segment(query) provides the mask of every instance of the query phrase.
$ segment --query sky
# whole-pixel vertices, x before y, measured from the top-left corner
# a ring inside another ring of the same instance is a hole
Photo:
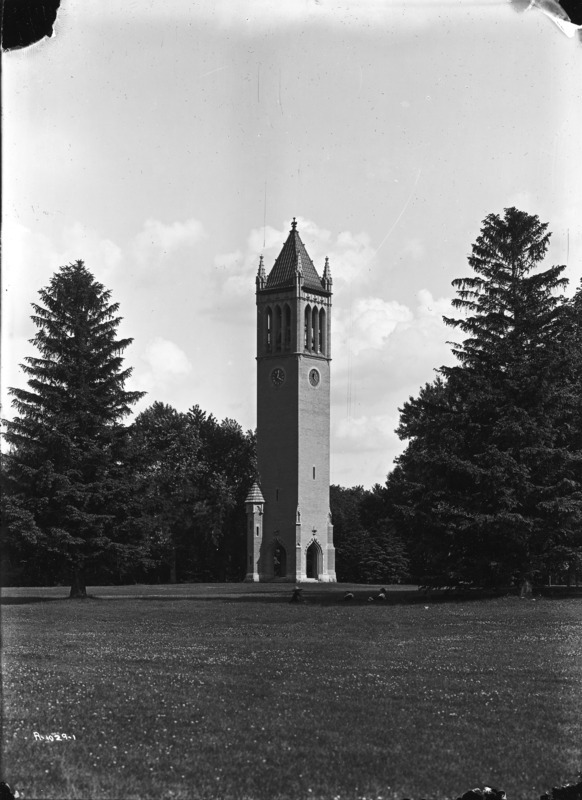
[[[19,363],[34,352],[30,305],[60,266],[80,259],[120,304],[120,336],[134,337],[124,362],[134,370],[126,388],[148,391],[136,413],[158,400],[185,412],[195,404],[219,418],[234,418],[247,430],[256,427],[255,276],[261,254],[269,272],[296,216],[300,235],[320,275],[327,255],[333,276],[331,430],[331,481],[345,486],[383,484],[404,444],[395,433],[402,404],[435,376],[435,368],[454,362],[448,341],[456,335],[441,320],[451,312],[452,280],[472,273],[466,260],[486,215],[514,206],[540,217],[553,233],[546,265],[565,264],[572,294],[582,277],[582,47],[535,7],[521,13],[506,0],[230,0],[118,2],[111,0],[73,0],[63,3],[53,36],[28,49],[3,54],[2,415],[12,416],[8,387],[26,385]]]

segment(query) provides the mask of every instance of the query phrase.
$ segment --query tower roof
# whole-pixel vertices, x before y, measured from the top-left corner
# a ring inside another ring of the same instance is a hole
[[[320,291],[325,290],[322,280],[318,274],[311,259],[308,254],[296,228],[297,224],[294,217],[288,237],[268,276],[265,288],[268,289],[294,287],[296,283],[298,273],[302,275],[301,283],[305,288]]]
[[[259,485],[255,482],[251,488],[246,498],[245,503],[263,503],[265,502]]]

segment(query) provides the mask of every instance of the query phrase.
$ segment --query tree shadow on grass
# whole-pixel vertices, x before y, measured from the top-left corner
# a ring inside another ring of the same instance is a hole
[[[520,600],[518,589],[490,590],[432,590],[428,592],[418,589],[403,589],[387,590],[384,599],[378,597],[379,591],[377,587],[353,586],[337,584],[333,586],[302,585],[301,600],[297,605],[336,606],[341,605],[348,607],[358,606],[379,607],[411,605],[438,605],[503,600]],[[0,605],[10,606],[54,602],[83,603],[105,603],[130,601],[172,603],[179,601],[199,603],[244,604],[283,604],[291,602],[295,585],[290,584],[284,589],[260,591],[255,590],[243,591],[240,584],[235,584],[224,590],[214,591],[210,594],[205,591],[187,593],[161,594],[158,587],[152,587],[151,593],[147,591],[134,594],[108,594],[104,592],[102,596],[90,594],[85,598],[70,598],[66,595],[58,596],[21,595],[0,597]],[[582,591],[572,587],[571,591],[540,590],[534,593],[534,599],[582,600]]]
[[[20,605],[44,603],[55,602],[84,602],[101,601],[102,598],[91,595],[86,598],[70,598],[66,595],[54,597],[50,596],[26,595],[18,596],[4,596],[0,597],[0,605],[10,606],[13,605]]]

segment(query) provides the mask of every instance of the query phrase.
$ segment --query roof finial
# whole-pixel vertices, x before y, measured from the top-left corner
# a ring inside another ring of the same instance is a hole
[[[296,218],[294,216],[291,224],[292,228],[292,230],[296,230],[297,224]]]

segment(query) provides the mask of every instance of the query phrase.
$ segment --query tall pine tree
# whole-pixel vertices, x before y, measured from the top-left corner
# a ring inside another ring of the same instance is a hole
[[[557,292],[566,284],[562,265],[539,271],[551,236],[537,217],[509,207],[502,217],[492,214],[486,218],[468,261],[475,275],[453,281],[458,296],[452,304],[464,314],[459,318],[445,318],[445,322],[467,336],[452,348],[460,363],[440,370],[441,377],[403,407],[398,435],[410,442],[387,486],[410,540],[417,543],[415,563],[428,583],[498,584],[531,581],[550,569],[557,552],[575,542],[582,518],[582,498],[580,494],[580,447],[572,444],[580,418],[575,412],[575,393],[563,374],[570,361],[566,331],[575,318]]]
[[[120,320],[117,303],[111,303],[111,293],[97,282],[81,261],[60,268],[40,294],[41,304],[33,304],[33,320],[38,330],[32,341],[41,355],[27,357],[22,367],[28,379],[28,389],[11,388],[16,417],[6,422],[6,438],[11,446],[7,459],[7,485],[11,498],[12,518],[33,520],[38,534],[27,554],[32,564],[40,558],[53,565],[56,575],[71,577],[71,597],[86,597],[85,574],[106,557],[129,546],[116,528],[114,510],[119,500],[117,496],[121,468],[121,452],[125,431],[121,422],[143,393],[126,391],[124,387],[132,369],[123,368],[122,354],[133,340],[116,338]]]

